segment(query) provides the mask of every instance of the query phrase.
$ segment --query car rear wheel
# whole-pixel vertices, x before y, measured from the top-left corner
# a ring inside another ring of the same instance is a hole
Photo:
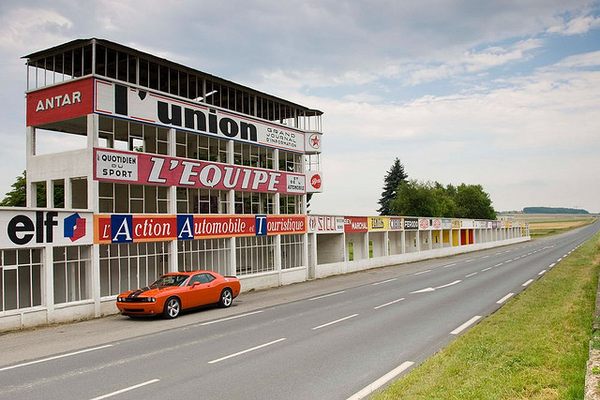
[[[172,297],[173,298],[169,298],[165,304],[164,311],[163,313],[165,317],[171,319],[176,318],[179,314],[181,310],[181,305],[179,299]]]
[[[233,299],[233,295],[231,289],[227,288],[221,292],[219,304],[222,307],[227,308],[227,307],[231,306]]]

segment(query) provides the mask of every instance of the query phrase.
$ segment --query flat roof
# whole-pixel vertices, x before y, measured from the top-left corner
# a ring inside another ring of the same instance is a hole
[[[319,110],[310,108],[270,94],[249,87],[178,63],[114,42],[104,39],[92,38],[86,39],[77,39],[46,49],[42,50],[23,56],[22,59],[27,59],[29,63],[38,59],[50,56],[60,52],[94,43],[113,48],[117,50],[136,55],[164,65],[170,66],[174,68],[185,70],[204,77],[204,78],[249,92],[264,97],[272,99],[280,103],[284,103],[288,105],[305,111],[307,116],[313,115],[318,116],[324,113]]]

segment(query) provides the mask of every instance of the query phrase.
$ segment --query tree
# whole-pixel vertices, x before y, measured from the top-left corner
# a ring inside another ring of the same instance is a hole
[[[481,185],[471,185],[461,184],[456,189],[456,193],[455,200],[458,208],[456,217],[482,219],[496,219],[496,213],[492,206],[492,203],[488,193],[486,193]]]
[[[17,177],[15,182],[10,186],[13,188],[10,192],[6,193],[5,198],[0,202],[0,206],[21,207],[26,207],[26,170],[21,175]],[[64,187],[60,185],[54,186],[54,192],[53,194],[55,207],[61,208],[64,207]],[[46,207],[46,184],[42,184],[37,186],[37,207]]]
[[[456,187],[449,185],[445,187],[437,182],[421,182],[412,180],[399,185],[396,198],[390,204],[390,212],[394,215],[467,218],[482,219],[495,219],[496,215],[489,196],[483,189],[481,185],[470,185],[462,184]]]
[[[0,202],[0,206],[22,207],[26,206],[26,174],[24,170],[22,175],[18,176],[15,182],[10,186],[13,188],[10,192],[6,193],[5,198]]]
[[[378,211],[380,215],[391,215],[390,204],[397,196],[399,185],[404,182],[405,183],[408,176],[404,171],[404,167],[398,158],[395,158],[393,165],[388,171],[384,179],[384,189],[378,202],[381,205]]]

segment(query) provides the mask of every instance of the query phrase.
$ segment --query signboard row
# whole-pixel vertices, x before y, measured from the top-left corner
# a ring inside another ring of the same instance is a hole
[[[91,78],[86,78],[27,93],[27,126],[38,126],[83,116],[92,112],[185,131],[228,139],[296,152],[309,154],[321,152],[321,132],[306,132],[287,126],[276,124],[232,111],[185,99],[173,97],[163,93],[124,85],[110,81]]]
[[[308,232],[313,233],[359,233],[385,231],[438,230],[459,229],[463,228],[468,229],[474,228],[489,229],[496,229],[502,227],[499,221],[479,221],[443,218],[390,217],[327,216],[319,215],[308,215]]]
[[[264,236],[280,234],[302,234],[307,232],[305,215],[198,215],[188,214],[166,215],[114,214],[108,215],[94,215],[94,243],[124,243],[171,240],[185,240],[236,237],[247,236]]]

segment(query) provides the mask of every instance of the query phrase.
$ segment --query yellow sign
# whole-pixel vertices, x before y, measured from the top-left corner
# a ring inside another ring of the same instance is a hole
[[[369,217],[368,220],[368,230],[371,231],[386,231],[390,229],[389,217]]]

